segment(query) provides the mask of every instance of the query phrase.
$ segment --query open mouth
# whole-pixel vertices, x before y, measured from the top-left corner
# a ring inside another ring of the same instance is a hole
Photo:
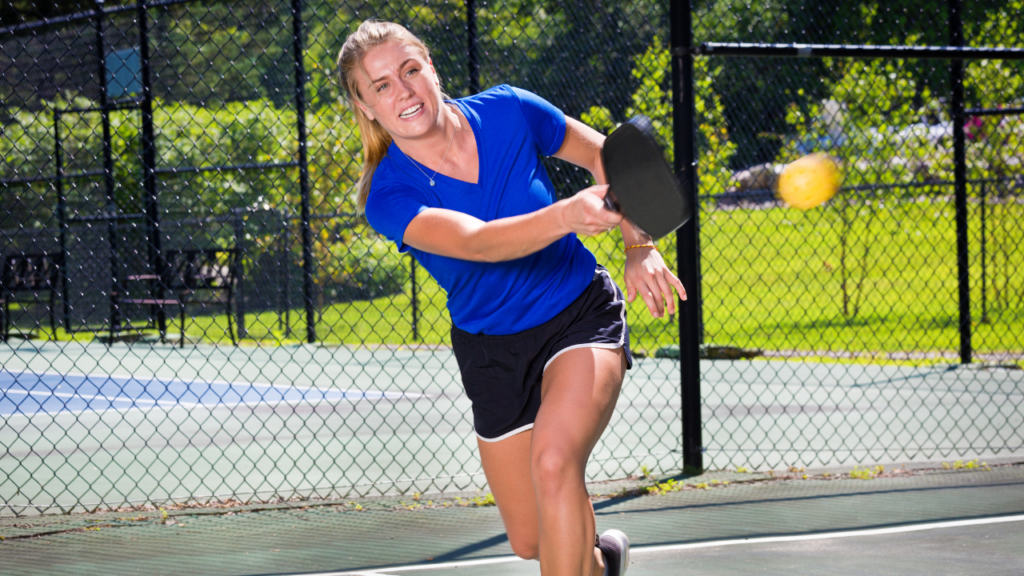
[[[400,114],[400,118],[406,119],[411,117],[417,113],[423,108],[423,104],[417,104],[407,109]]]

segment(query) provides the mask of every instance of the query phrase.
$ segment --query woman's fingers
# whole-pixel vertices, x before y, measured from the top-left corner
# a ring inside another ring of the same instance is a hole
[[[654,317],[663,317],[665,313],[673,314],[677,312],[676,298],[686,300],[686,292],[681,282],[665,265],[663,261],[658,254],[653,252],[641,260],[637,260],[633,266],[627,265],[626,283],[628,299],[631,303],[638,293]]]
[[[666,268],[662,268],[662,274],[657,276],[658,284],[667,304],[668,314],[674,314],[676,311],[676,296],[678,293],[678,298],[685,301],[687,298],[686,291],[681,281],[672,273]]]
[[[603,199],[607,192],[607,185],[600,185],[590,187],[581,191],[570,200],[570,217],[568,223],[574,233],[591,236],[605,232],[618,225],[622,219],[622,215],[605,209]]]
[[[632,303],[635,299],[638,293],[637,289],[635,287],[628,274],[627,274],[625,279],[626,293],[626,297],[627,303]]]
[[[640,297],[647,306],[647,309],[654,318],[662,318],[662,299],[660,294],[654,295],[655,293],[646,288],[640,289]]]
[[[680,300],[687,301],[687,293],[684,286],[681,281],[674,274],[670,274],[672,284],[676,289]]]
[[[656,275],[657,288],[660,295],[659,300],[664,300],[666,306],[665,307],[668,314],[674,314],[676,309],[676,300],[672,286],[665,276],[668,274],[667,270],[663,270],[663,273]]]

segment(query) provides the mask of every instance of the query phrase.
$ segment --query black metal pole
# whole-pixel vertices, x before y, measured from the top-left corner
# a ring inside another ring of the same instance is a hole
[[[474,0],[466,0],[467,49],[468,59],[468,72],[469,90],[470,94],[477,94],[480,90],[478,54],[477,49],[477,20]]]
[[[302,0],[291,0],[293,20],[293,54],[295,66],[295,91],[297,122],[297,127],[301,205],[303,265],[303,295],[305,306],[307,332],[306,337],[308,343],[316,342],[316,322],[314,302],[312,235],[310,219],[310,194],[308,178],[307,143],[305,112],[305,96],[304,92],[305,76],[303,60],[303,45]]]
[[[279,286],[278,303],[279,311],[278,328],[286,339],[290,334],[288,291],[288,253],[288,223],[287,214],[281,210],[276,210],[275,215],[277,216],[280,229],[278,244],[278,276]]]
[[[986,214],[987,192],[986,182],[980,183],[980,214],[981,244],[980,248],[981,270],[981,314],[980,323],[988,323],[987,312],[987,255]]]
[[[692,43],[692,0],[672,0],[670,9],[672,60],[674,166],[683,188],[683,193],[691,198],[694,206],[693,217],[676,232],[678,274],[687,292],[687,300],[679,302],[679,321],[683,458],[683,471],[688,474],[700,474],[703,470],[703,453],[699,354],[700,338],[700,285],[697,187],[694,136],[694,95],[693,56],[689,49]]]
[[[284,258],[285,268],[284,273],[285,275],[286,291],[284,295],[285,309],[285,335],[290,337],[292,332],[291,329],[290,310],[291,306],[290,294],[291,278],[291,244],[290,225],[293,217],[286,215],[284,235],[284,247],[285,253]]]
[[[122,296],[119,278],[118,241],[117,219],[113,217],[118,213],[115,195],[115,185],[113,171],[112,144],[105,60],[105,52],[102,1],[97,0],[97,6],[95,23],[97,37],[96,48],[99,68],[98,79],[100,87],[99,96],[102,124],[103,150],[103,168],[104,186],[106,193],[108,217],[107,224],[108,241],[110,248],[111,285],[110,290],[110,338],[111,344],[120,328],[120,318],[117,300]]]
[[[61,114],[59,110],[54,110],[54,132],[55,148],[54,152],[55,174],[55,189],[57,196],[57,211],[59,226],[59,241],[62,263],[60,271],[61,277],[61,290],[64,331],[70,332],[70,307],[68,299],[68,275],[67,268],[69,261],[67,253],[67,232],[68,228],[66,208],[66,200],[63,187],[63,171],[62,144],[60,130]]]
[[[153,273],[158,279],[155,283],[154,296],[158,300],[164,297],[165,262],[162,247],[156,177],[156,159],[155,134],[153,120],[153,102],[148,35],[148,17],[147,2],[143,1],[138,4],[137,22],[139,27],[142,95],[141,108],[142,156],[143,186],[145,194],[145,202],[148,262]],[[159,333],[162,341],[166,339],[167,325],[166,313],[163,306],[155,306]],[[184,325],[182,328],[181,340],[184,340]]]
[[[245,319],[246,310],[245,305],[245,277],[244,264],[246,251],[245,234],[245,224],[241,209],[234,209],[232,222],[235,239],[236,260],[235,264],[237,273],[235,292],[236,302],[235,310],[238,340],[248,337]]]
[[[962,364],[970,364],[972,359],[970,298],[969,285],[969,259],[966,166],[964,125],[965,124],[963,79],[964,75],[964,63],[960,60],[953,60],[951,64],[951,115],[953,123],[955,211],[959,298],[959,315],[960,359]],[[948,11],[950,31],[950,46],[955,47],[963,47],[963,39],[961,5],[959,0],[948,0]]]
[[[419,341],[418,326],[418,300],[417,277],[417,265],[415,257],[410,254],[411,278],[412,287],[411,292],[412,318],[412,333],[414,341]]]
[[[974,108],[965,110],[965,115],[976,116],[1002,116],[1019,115],[1024,114],[1024,108],[1017,107],[1013,108],[998,108],[994,109],[980,108]]]
[[[783,58],[822,58],[827,57],[846,58],[921,59],[960,60],[1024,60],[1024,49],[1016,48],[979,48],[956,46],[908,46],[812,44],[724,43],[704,42],[693,51],[698,56],[727,56]]]

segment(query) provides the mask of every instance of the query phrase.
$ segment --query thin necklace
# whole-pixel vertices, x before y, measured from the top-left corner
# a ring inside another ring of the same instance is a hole
[[[457,127],[453,130],[453,134],[450,140],[448,146],[439,166],[432,176],[427,176],[425,172],[421,169],[417,163],[407,156],[414,167],[416,167],[429,181],[431,186],[435,186],[435,179],[434,179],[443,165],[454,139],[455,133],[458,129]]]

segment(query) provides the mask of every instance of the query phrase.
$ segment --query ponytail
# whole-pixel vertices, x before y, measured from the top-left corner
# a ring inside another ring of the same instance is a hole
[[[361,175],[356,187],[356,207],[359,214],[364,212],[374,173],[377,167],[384,157],[392,141],[391,135],[375,120],[369,119],[358,107],[354,107],[357,121],[363,145],[363,165]]]
[[[368,20],[363,22],[355,32],[348,36],[339,54],[337,66],[341,84],[356,117],[363,145],[363,165],[361,175],[356,187],[356,207],[359,214],[364,211],[375,170],[384,157],[392,141],[391,135],[375,120],[371,120],[356,104],[362,100],[359,91],[359,73],[364,55],[371,49],[390,41],[396,41],[413,46],[422,51],[425,58],[429,61],[429,51],[424,43],[405,28],[395,23],[372,20]]]

